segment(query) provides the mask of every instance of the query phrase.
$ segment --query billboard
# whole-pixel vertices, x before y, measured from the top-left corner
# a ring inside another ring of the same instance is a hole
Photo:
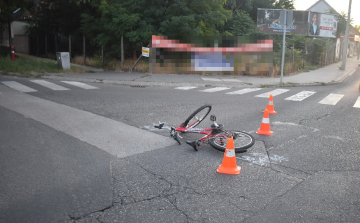
[[[257,27],[259,31],[264,32],[270,34],[283,34],[283,27],[281,24],[284,22],[280,20],[280,16],[282,9],[260,9],[259,7],[257,15]],[[291,33],[301,35],[306,35],[308,31],[308,17],[309,11],[301,11],[291,10],[293,13],[293,18],[292,25],[286,26],[286,32],[287,34]]]
[[[335,15],[331,14],[327,14],[315,12],[310,12],[309,15],[309,20],[308,35],[311,36],[316,36],[325,37],[336,38],[337,26],[337,18]]]
[[[227,36],[223,37],[192,37],[185,41],[187,43],[182,43],[178,40],[173,40],[169,39],[165,36],[157,36],[153,35],[151,44],[152,52],[150,64],[153,73],[183,73],[222,72],[232,74],[237,74],[241,73],[248,74],[268,74],[272,72],[273,58],[272,60],[273,46],[273,41],[270,39],[266,39],[258,37],[231,37]]]

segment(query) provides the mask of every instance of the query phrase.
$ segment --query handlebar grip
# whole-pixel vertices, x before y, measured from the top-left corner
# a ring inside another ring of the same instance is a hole
[[[155,129],[156,128],[162,129],[164,125],[164,123],[160,123],[162,124],[159,124],[159,126],[154,125]]]

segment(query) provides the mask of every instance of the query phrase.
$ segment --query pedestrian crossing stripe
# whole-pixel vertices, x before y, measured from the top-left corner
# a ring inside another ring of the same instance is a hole
[[[15,81],[3,81],[2,83],[7,86],[21,92],[26,93],[32,92],[36,92],[38,91],[34,89],[26,86]]]
[[[357,100],[354,105],[353,107],[360,108],[360,95],[357,99]]]
[[[200,92],[214,92],[226,90],[231,88],[223,87],[216,87],[214,88],[207,89],[203,90],[200,90]]]
[[[315,94],[317,92],[311,91],[302,91],[298,93],[289,97],[285,98],[285,100],[296,101],[302,101],[307,98]],[[322,104],[333,105],[334,105],[339,102],[344,95],[340,94],[330,94],[318,103]],[[235,94],[240,95],[244,94],[261,90],[262,88],[245,88],[240,90],[224,93],[226,94],[237,95]],[[288,89],[278,89],[258,95],[254,96],[256,97],[262,97],[267,98],[272,94],[274,95],[273,96],[281,94],[286,92],[290,90]],[[203,90],[199,90],[199,91],[204,92],[213,92],[226,90],[231,88],[221,87],[215,87],[217,88],[212,88]],[[178,87],[174,89],[187,90],[198,88],[194,86],[187,86],[183,87]],[[360,97],[359,97],[353,107],[360,108]]]
[[[216,78],[206,78],[202,77],[201,79],[205,81],[216,81],[220,82],[223,80]]]
[[[98,87],[96,87],[89,85],[79,82],[73,81],[61,81],[61,82],[71,85],[81,88],[86,89],[98,89]]]
[[[317,92],[309,91],[304,91],[300,92],[294,95],[287,98],[285,98],[285,100],[300,101],[301,101],[307,98],[316,93]]]
[[[188,90],[193,89],[198,87],[190,86],[185,86],[181,87],[178,87],[174,89],[183,90]]]
[[[40,85],[45,87],[56,91],[61,90],[71,90],[67,88],[66,88],[50,82],[43,80],[29,80],[32,82]]]
[[[257,97],[269,98],[270,94],[274,96],[276,96],[286,92],[290,90],[288,89],[275,89],[275,90],[268,92],[258,95],[254,96]]]
[[[331,105],[336,105],[341,99],[344,95],[340,94],[334,94],[332,93],[330,94],[322,100],[319,102],[317,103]]]
[[[236,91],[225,93],[228,94],[239,94],[239,95],[248,93],[260,90],[263,88],[246,88],[244,89],[243,89]]]

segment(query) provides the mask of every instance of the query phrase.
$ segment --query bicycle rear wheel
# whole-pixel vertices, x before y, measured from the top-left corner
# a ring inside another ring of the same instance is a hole
[[[214,148],[220,151],[225,152],[226,148],[227,139],[231,137],[234,133],[237,135],[234,139],[235,153],[239,153],[246,152],[248,148],[254,145],[255,141],[255,140],[252,135],[249,134],[245,132],[233,130],[230,130],[226,131],[222,131],[216,134],[211,138],[209,140],[210,145]]]
[[[188,128],[192,128],[196,126],[208,115],[211,110],[211,105],[203,105],[194,112],[183,122],[181,126],[184,127]]]

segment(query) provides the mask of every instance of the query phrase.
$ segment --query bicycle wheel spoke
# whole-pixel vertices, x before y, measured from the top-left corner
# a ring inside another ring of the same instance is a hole
[[[225,151],[227,142],[227,139],[231,137],[234,133],[238,136],[234,137],[234,142],[235,152],[245,152],[247,148],[251,147],[254,143],[255,141],[253,137],[249,134],[244,132],[236,131],[223,131],[214,136],[211,140],[210,138],[210,144],[216,149],[221,151]]]

